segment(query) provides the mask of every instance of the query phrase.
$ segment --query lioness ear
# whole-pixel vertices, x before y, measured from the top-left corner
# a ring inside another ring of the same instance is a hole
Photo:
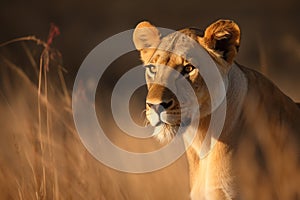
[[[219,20],[207,27],[203,39],[205,46],[221,55],[224,60],[231,64],[233,61],[238,51],[240,43],[240,30],[237,24],[234,22],[230,20]]]
[[[139,50],[141,55],[141,59],[145,62],[147,62],[152,54],[154,50],[158,45],[160,41],[160,34],[157,28],[146,21],[139,23],[136,27],[133,34],[133,41],[135,46],[137,50]]]

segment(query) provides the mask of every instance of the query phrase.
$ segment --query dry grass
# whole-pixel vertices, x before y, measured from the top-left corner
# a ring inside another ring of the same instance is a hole
[[[156,172],[144,174],[129,174],[116,171],[105,166],[96,160],[89,154],[81,143],[76,132],[73,122],[71,110],[70,90],[68,89],[64,80],[64,69],[61,65],[60,53],[51,47],[53,36],[53,28],[49,34],[48,41],[44,42],[33,36],[20,38],[5,43],[0,46],[9,49],[9,44],[15,43],[16,48],[23,49],[31,67],[17,66],[9,59],[1,55],[0,62],[1,66],[0,93],[0,108],[1,112],[0,123],[1,130],[0,137],[0,199],[120,199],[188,199],[188,186],[186,158],[184,157],[171,166]],[[129,141],[125,146],[133,147]]]

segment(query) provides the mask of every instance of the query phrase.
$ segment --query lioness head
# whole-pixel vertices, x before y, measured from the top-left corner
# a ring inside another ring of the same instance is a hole
[[[208,115],[211,112],[210,97],[208,90],[199,72],[198,67],[193,66],[191,62],[192,57],[189,55],[189,51],[194,45],[187,41],[186,36],[190,38],[205,49],[213,59],[217,65],[222,77],[226,77],[232,63],[238,51],[240,40],[240,31],[238,26],[233,21],[227,20],[220,20],[208,26],[204,33],[196,29],[184,29],[161,38],[159,30],[148,22],[142,22],[137,25],[133,35],[133,39],[136,49],[140,51],[140,55],[146,69],[145,75],[147,83],[148,91],[146,102],[146,117],[150,124],[155,127],[155,131],[154,135],[160,140],[170,140],[176,133],[179,126],[185,126],[190,123],[191,117],[195,110],[194,103],[189,97],[190,92],[182,83],[182,79],[189,82],[193,91],[196,95],[200,109],[201,117]],[[177,96],[173,93],[175,91],[185,98],[179,102]],[[181,56],[172,52],[177,50],[184,52]]]

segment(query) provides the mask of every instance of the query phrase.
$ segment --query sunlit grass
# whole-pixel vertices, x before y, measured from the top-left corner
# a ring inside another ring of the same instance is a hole
[[[1,112],[0,123],[1,130],[0,137],[0,199],[110,199],[179,199],[177,200],[188,199],[187,163],[184,157],[171,166],[156,172],[138,175],[119,172],[106,167],[89,154],[80,141],[74,126],[71,109],[70,89],[65,82],[66,71],[62,65],[60,53],[47,41],[43,41],[33,36],[15,39],[1,44],[0,48],[10,50],[10,45],[22,49],[31,66],[21,66],[14,63],[15,62],[0,53],[0,68],[0,108]],[[124,145],[132,148],[133,143]]]

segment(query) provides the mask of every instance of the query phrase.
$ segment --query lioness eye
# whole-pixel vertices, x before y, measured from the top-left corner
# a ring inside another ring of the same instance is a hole
[[[192,72],[195,68],[193,65],[189,64],[185,66],[184,65],[183,73],[188,73]]]
[[[157,71],[157,67],[153,65],[148,65],[146,66],[145,66],[151,74],[155,74]]]

